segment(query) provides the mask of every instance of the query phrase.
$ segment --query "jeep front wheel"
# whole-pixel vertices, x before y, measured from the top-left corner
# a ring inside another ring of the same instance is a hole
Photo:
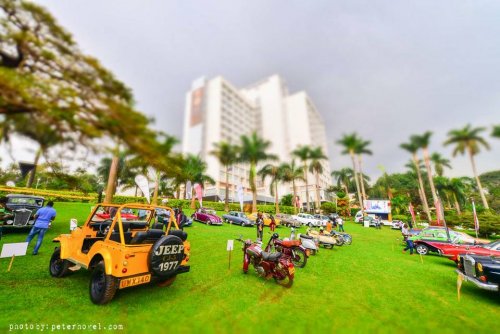
[[[105,269],[104,262],[100,261],[95,267],[92,273],[91,278],[89,289],[91,301],[95,304],[105,304],[112,300],[115,294],[117,287],[117,279],[111,275],[106,275]]]
[[[61,248],[57,247],[51,257],[49,267],[49,271],[52,277],[56,277],[60,278],[66,276],[69,272],[69,268],[71,264],[69,261],[61,259],[60,256],[60,249]]]

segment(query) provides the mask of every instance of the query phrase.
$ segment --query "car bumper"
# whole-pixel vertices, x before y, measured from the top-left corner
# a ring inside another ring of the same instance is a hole
[[[468,281],[473,283],[480,288],[485,290],[494,291],[499,291],[499,285],[497,284],[489,283],[485,283],[479,280],[474,277],[468,276],[466,275],[458,269],[455,269],[456,273],[461,276],[464,281]]]

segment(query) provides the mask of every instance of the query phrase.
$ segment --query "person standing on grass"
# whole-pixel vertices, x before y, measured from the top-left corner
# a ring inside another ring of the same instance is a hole
[[[257,239],[261,241],[262,241],[263,237],[263,233],[264,223],[263,216],[261,212],[258,212],[256,221],[257,233]]]
[[[336,220],[338,225],[338,231],[341,232],[345,232],[344,229],[343,225],[344,225],[343,219],[339,216]]]
[[[413,255],[414,246],[413,242],[409,237],[411,236],[409,230],[408,231],[408,226],[405,222],[403,225],[401,230],[402,234],[407,246],[403,249],[403,253],[405,253],[409,248],[410,250],[410,255]]]
[[[37,242],[35,246],[34,250],[32,254],[37,255],[40,247],[43,241],[44,236],[46,232],[51,226],[51,222],[55,219],[56,215],[56,211],[53,207],[54,203],[51,201],[49,201],[46,206],[38,210],[34,216],[35,220],[34,226],[32,228],[26,240],[29,244],[36,234],[38,234]]]
[[[275,219],[272,214],[271,216],[270,214],[270,219],[271,221],[269,226],[271,231],[274,232],[275,230],[276,224]]]
[[[326,224],[326,230],[329,234],[332,230],[332,224],[331,220],[328,220]]]

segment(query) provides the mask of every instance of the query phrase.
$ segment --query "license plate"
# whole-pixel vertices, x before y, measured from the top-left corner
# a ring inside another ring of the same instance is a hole
[[[294,274],[295,270],[295,269],[296,268],[292,267],[290,268],[289,269],[289,274]]]
[[[121,280],[119,288],[121,289],[142,284],[149,283],[151,279],[151,274],[145,274],[147,275],[143,275],[124,279]]]

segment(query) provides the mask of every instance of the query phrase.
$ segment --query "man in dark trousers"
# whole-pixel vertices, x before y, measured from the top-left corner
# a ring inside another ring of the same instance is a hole
[[[35,222],[26,240],[29,244],[36,234],[38,234],[37,242],[35,246],[34,250],[32,254],[37,255],[45,234],[47,230],[51,227],[51,222],[55,219],[56,215],[56,211],[53,207],[54,203],[51,201],[49,201],[46,206],[38,210],[35,215]]]
[[[259,212],[257,216],[256,222],[257,232],[257,239],[261,241],[262,241],[263,237],[263,233],[264,223],[263,216],[261,212]]]

